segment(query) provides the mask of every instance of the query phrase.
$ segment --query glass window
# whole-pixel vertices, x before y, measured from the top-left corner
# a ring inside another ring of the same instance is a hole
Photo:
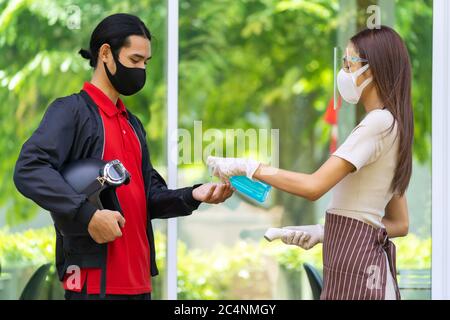
[[[146,23],[153,35],[152,44],[152,59],[148,62],[146,87],[136,96],[122,98],[125,104],[142,122],[146,130],[153,165],[166,178],[166,84],[165,80],[166,58],[166,0],[150,1],[97,2],[77,1],[77,5],[66,5],[59,1],[27,2],[18,10],[11,9],[15,4],[7,1],[0,3],[0,13],[9,12],[8,22],[0,36],[0,96],[2,100],[0,130],[0,176],[3,181],[0,185],[0,299],[17,299],[32,273],[43,263],[54,262],[54,232],[50,215],[18,192],[15,187],[12,178],[15,162],[22,144],[37,127],[47,106],[55,99],[77,92],[82,88],[84,81],[90,80],[92,71],[87,62],[77,54],[78,50],[89,46],[89,39],[96,25],[110,13],[125,12],[137,15]],[[166,220],[154,220],[155,239],[160,276],[153,279],[154,299],[164,298]],[[63,290],[51,267],[50,289],[43,294],[42,299],[63,299]]]
[[[201,162],[202,151],[221,148],[227,156],[258,157],[262,144],[269,149],[275,141],[280,167],[301,172],[313,172],[328,158],[335,139],[340,144],[365,113],[363,108],[345,105],[340,110],[338,123],[334,123],[326,116],[328,107],[333,105],[333,50],[335,46],[345,47],[349,37],[365,26],[372,13],[367,11],[369,5],[376,4],[381,13],[382,23],[393,26],[404,38],[410,52],[414,70],[413,91],[416,133],[414,149],[414,171],[408,194],[411,224],[409,237],[396,240],[400,284],[404,298],[430,299],[431,213],[430,158],[432,1],[336,1],[322,1],[232,1],[210,2],[180,1],[180,55],[179,128],[191,138],[190,148],[181,142],[179,174],[179,186],[210,180],[209,174]],[[237,194],[221,206],[203,206],[190,217],[179,220],[180,251],[178,260],[179,278],[179,299],[294,299],[313,298],[302,264],[309,263],[321,270],[321,245],[309,251],[285,246],[280,242],[268,244],[262,237],[267,227],[322,223],[330,194],[315,203],[272,189],[268,202],[260,205]],[[239,130],[243,130],[247,143],[244,149],[237,148],[230,136]],[[278,129],[278,138],[261,141],[258,134],[262,130]],[[258,136],[256,146],[250,143],[255,132]]]
[[[407,194],[410,216],[410,233],[406,238],[396,239],[399,282],[404,299],[430,299],[431,239],[431,141],[432,0],[411,1],[403,0],[358,1],[354,0],[316,0],[306,1],[252,0],[194,1],[179,1],[179,106],[178,111],[179,145],[178,187],[214,180],[204,165],[205,155],[222,151],[225,156],[257,158],[287,169],[302,172],[313,172],[328,158],[331,150],[341,143],[364,115],[364,108],[342,104],[338,120],[331,110],[334,103],[334,48],[345,48],[349,38],[369,22],[377,22],[374,12],[381,12],[381,23],[393,26],[403,37],[410,53],[413,67],[413,99],[415,118],[414,165],[412,180]],[[54,0],[24,4],[22,10],[13,10],[14,2],[0,1],[0,12],[10,14],[0,36],[0,120],[0,295],[0,299],[17,299],[31,275],[42,264],[54,261],[54,232],[49,214],[18,193],[12,181],[13,170],[20,147],[38,125],[46,108],[55,98],[78,92],[91,73],[87,63],[76,54],[80,47],[87,47],[94,26],[109,13],[126,12],[137,14],[152,30],[152,59],[147,66],[147,85],[138,95],[124,98],[125,105],[142,120],[146,131],[153,165],[167,180],[167,117],[176,117],[168,113],[166,77],[167,63],[167,1],[159,0],[133,2],[129,1],[93,3],[82,1],[75,5],[66,5]],[[202,205],[192,216],[178,219],[178,298],[183,299],[313,299],[313,294],[302,264],[308,263],[322,272],[322,249],[320,245],[308,251],[286,246],[279,241],[269,243],[262,237],[268,227],[323,223],[329,193],[315,203],[272,189],[266,202],[258,203],[237,193],[222,205]],[[167,221],[154,219],[157,260],[161,275],[153,279],[153,300],[167,297],[166,260]],[[63,292],[52,267],[48,290],[42,298],[61,299]]]

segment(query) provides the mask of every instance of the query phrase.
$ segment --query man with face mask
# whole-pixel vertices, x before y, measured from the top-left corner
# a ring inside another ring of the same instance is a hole
[[[119,97],[136,94],[144,87],[146,79],[145,64],[151,57],[151,34],[145,25],[138,17],[127,14],[116,14],[103,19],[92,33],[89,50],[80,50],[80,54],[89,61],[94,70],[91,82],[86,82],[79,93],[56,99],[48,108],[39,127],[23,145],[14,173],[14,181],[19,191],[58,218],[84,231],[84,234],[67,234],[55,226],[56,236],[56,265],[59,277],[66,291],[66,299],[150,299],[151,288],[151,277],[158,274],[155,258],[155,249],[151,219],[190,215],[202,203],[222,203],[234,192],[229,184],[204,184],[169,191],[164,180],[151,165],[146,139],[146,133],[140,120],[127,109]],[[131,182],[116,189],[121,211],[99,210],[87,199],[87,195],[77,193],[64,179],[60,172],[63,165],[85,158],[101,159],[106,162],[117,159],[122,163],[131,176]]]

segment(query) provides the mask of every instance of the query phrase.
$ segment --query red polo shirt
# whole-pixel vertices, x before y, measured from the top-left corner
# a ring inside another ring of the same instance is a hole
[[[150,261],[150,250],[146,232],[147,219],[146,200],[144,184],[142,173],[142,162],[140,142],[128,120],[128,115],[125,107],[120,99],[114,104],[101,90],[87,81],[83,87],[99,108],[100,114],[103,121],[105,141],[103,160],[108,161],[116,159],[120,160],[131,175],[131,181],[128,185],[119,187],[116,192],[126,221],[125,226],[122,230],[123,235],[112,242],[108,243],[107,253],[106,294],[112,294],[131,295],[147,293],[151,292]],[[81,269],[81,288],[71,290],[79,292],[87,280],[87,294],[100,294],[101,269]],[[66,281],[64,281],[64,288],[68,289]]]

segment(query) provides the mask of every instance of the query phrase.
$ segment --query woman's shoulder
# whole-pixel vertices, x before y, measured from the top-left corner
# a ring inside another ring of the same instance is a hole
[[[368,127],[374,133],[382,133],[389,129],[394,125],[394,130],[396,126],[395,123],[395,119],[391,112],[387,109],[377,109],[369,112],[361,122],[360,126],[361,125]]]

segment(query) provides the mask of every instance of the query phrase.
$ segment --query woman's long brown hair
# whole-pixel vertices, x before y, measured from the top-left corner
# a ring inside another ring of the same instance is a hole
[[[393,29],[382,25],[380,29],[366,29],[353,36],[351,40],[361,58],[367,59],[373,76],[373,80],[379,96],[383,102],[385,107],[391,112],[397,124],[399,141],[398,158],[394,176],[391,185],[391,190],[403,196],[409,184],[412,173],[412,147],[414,136],[414,123],[411,92],[411,83],[412,79],[411,65],[408,51],[402,39]],[[392,130],[395,124],[394,122],[390,129]]]

